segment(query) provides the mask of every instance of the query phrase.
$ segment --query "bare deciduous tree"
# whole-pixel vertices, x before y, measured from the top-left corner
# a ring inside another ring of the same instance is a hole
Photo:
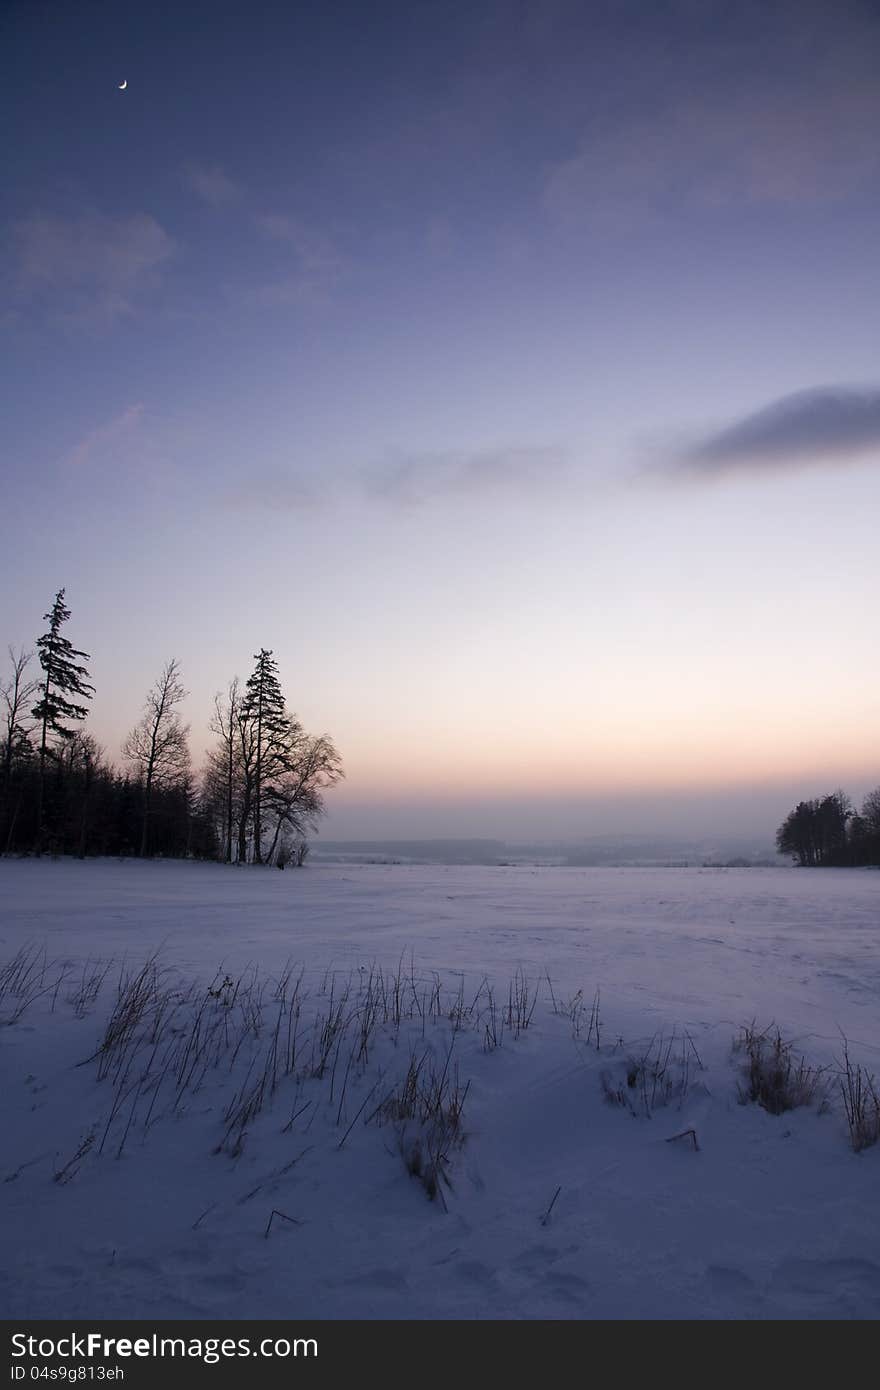
[[[214,713],[210,723],[210,730],[218,737],[218,744],[209,756],[208,776],[215,793],[223,806],[223,837],[225,862],[232,863],[233,851],[233,830],[238,779],[239,743],[238,726],[241,702],[239,681],[237,676],[229,685],[225,699],[218,693],[214,698]]]
[[[104,750],[90,733],[77,731],[62,748],[59,755],[59,766],[63,771],[65,779],[76,786],[79,819],[77,853],[80,858],[85,858],[94,787],[98,775],[107,768]]]
[[[17,654],[10,645],[8,653],[12,674],[0,684],[0,701],[2,705],[3,731],[3,766],[4,788],[8,785],[13,761],[17,750],[28,739],[34,727],[27,719],[27,706],[39,687],[38,679],[27,677],[27,669],[33,657],[33,652],[26,652],[22,647]]]
[[[11,847],[22,796],[21,784],[14,794],[14,783],[21,780],[16,777],[16,764],[26,763],[33,753],[30,738],[35,726],[28,719],[28,706],[39,688],[39,681],[26,674],[33,655],[22,648],[17,652],[10,646],[8,650],[11,672],[10,676],[0,684],[0,706],[2,710],[2,792],[0,796],[0,822],[6,825],[6,849]]]
[[[880,787],[877,787],[866,795],[862,806],[861,815],[871,833],[875,835],[880,835]]]
[[[285,771],[266,790],[266,806],[277,818],[274,834],[267,856],[267,862],[272,863],[281,834],[291,830],[301,842],[307,829],[313,828],[324,811],[323,791],[338,782],[344,775],[339,754],[331,739],[327,735],[315,736],[307,734],[295,719],[290,719]]]
[[[166,787],[182,779],[189,770],[189,752],[187,742],[189,726],[184,726],[175,708],[188,695],[181,682],[178,662],[172,658],[165,666],[146,699],[142,718],[128,736],[123,746],[123,756],[133,764],[143,781],[144,793],[140,853],[142,857],[148,854],[151,804],[154,789]]]

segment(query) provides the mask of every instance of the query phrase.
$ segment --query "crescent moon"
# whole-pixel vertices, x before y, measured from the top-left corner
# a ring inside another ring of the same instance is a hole
[[[122,83],[118,85],[118,90],[125,90],[127,87],[127,78]]]

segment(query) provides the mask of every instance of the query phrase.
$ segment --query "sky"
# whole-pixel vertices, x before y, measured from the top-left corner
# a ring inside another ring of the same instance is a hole
[[[0,115],[8,147],[0,223],[3,448],[0,643],[32,646],[57,588],[66,586],[69,638],[92,655],[92,730],[114,760],[149,687],[170,656],[181,661],[195,756],[206,749],[212,698],[266,646],[274,651],[288,701],[311,732],[331,734],[343,756],[347,780],[331,793],[325,835],[568,835],[665,829],[771,833],[795,800],[843,786],[858,796],[880,781],[877,515],[880,507],[880,6],[855,0],[737,3],[697,0],[334,4],[8,0],[0,9]]]

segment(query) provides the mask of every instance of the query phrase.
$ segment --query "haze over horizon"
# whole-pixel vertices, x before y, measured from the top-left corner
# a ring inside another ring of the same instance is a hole
[[[263,645],[275,651],[286,696],[308,730],[333,735],[347,779],[329,794],[325,838],[468,836],[556,839],[602,833],[751,834],[765,842],[794,801],[843,787],[857,799],[880,782],[880,650],[874,632],[880,561],[880,324],[877,251],[880,216],[880,10],[868,3],[516,3],[328,5],[185,3],[163,12],[128,0],[77,6],[48,2],[6,6],[0,28],[8,68],[0,101],[12,144],[3,194],[4,484],[0,645],[32,646],[57,588],[66,586],[71,641],[88,651],[96,691],[88,726],[114,759],[164,661],[180,659],[195,760],[206,750],[212,699]]]

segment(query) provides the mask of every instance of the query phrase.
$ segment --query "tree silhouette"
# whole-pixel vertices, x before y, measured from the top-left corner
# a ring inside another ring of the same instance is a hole
[[[278,677],[278,669],[271,650],[261,649],[255,658],[256,666],[246,685],[242,706],[242,720],[251,726],[254,749],[253,806],[254,841],[253,848],[253,863],[263,863],[262,847],[264,786],[286,768],[288,738],[290,726]]]
[[[232,863],[234,814],[236,799],[238,758],[238,727],[241,699],[238,676],[230,682],[225,699],[218,693],[214,698],[214,712],[209,727],[218,738],[218,747],[209,753],[205,780],[208,795],[215,804],[219,801],[223,805],[222,825],[225,862]]]
[[[60,632],[61,627],[70,617],[70,611],[64,603],[65,591],[63,587],[56,594],[52,609],[44,617],[50,628],[36,641],[40,663],[45,674],[42,685],[42,697],[31,713],[41,728],[39,769],[36,842],[35,847],[37,853],[41,852],[44,829],[43,820],[46,759],[52,755],[48,745],[48,736],[51,731],[63,740],[70,739],[75,731],[69,727],[69,721],[83,721],[88,713],[87,706],[66,698],[71,695],[88,701],[95,692],[87,678],[90,672],[77,659],[89,660],[89,654],[75,648]]]
[[[850,799],[841,789],[823,797],[801,802],[791,811],[776,833],[776,843],[779,853],[790,854],[801,866],[814,867],[829,864],[844,864],[855,862],[852,833],[854,813]],[[855,828],[858,834],[858,819]]]
[[[39,688],[39,681],[28,676],[28,669],[33,653],[21,649],[16,653],[10,645],[8,654],[12,670],[9,678],[0,683],[0,703],[3,728],[2,765],[2,793],[0,797],[0,822],[6,829],[5,849],[11,849],[24,792],[24,772],[32,760],[33,750],[31,743],[32,727],[26,723],[26,714],[30,701]]]
[[[187,745],[188,726],[183,725],[175,708],[187,695],[180,678],[178,662],[172,658],[165,666],[146,699],[142,718],[128,736],[123,747],[123,754],[135,767],[143,779],[144,786],[140,850],[141,857],[148,855],[150,819],[154,789],[168,787],[181,780],[189,769],[189,753]]]

